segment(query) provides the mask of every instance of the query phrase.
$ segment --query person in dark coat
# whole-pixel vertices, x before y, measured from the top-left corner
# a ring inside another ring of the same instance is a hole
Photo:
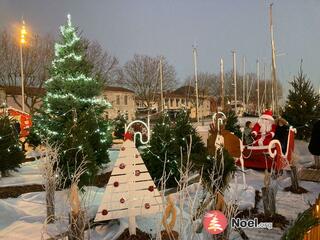
[[[280,117],[279,118],[275,120],[276,128],[274,139],[280,140],[279,141],[281,145],[282,151],[285,155],[286,152],[288,139],[289,130],[289,126],[288,122],[284,119]]]
[[[315,164],[315,168],[320,169],[320,120],[317,120],[314,125],[312,131],[311,137],[308,148],[311,154],[314,155]]]

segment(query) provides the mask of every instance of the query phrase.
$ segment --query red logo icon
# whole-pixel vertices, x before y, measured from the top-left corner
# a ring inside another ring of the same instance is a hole
[[[206,213],[204,217],[203,222],[204,227],[208,233],[213,234],[218,234],[223,232],[227,226],[228,224],[227,219],[223,213],[217,210],[213,210]]]

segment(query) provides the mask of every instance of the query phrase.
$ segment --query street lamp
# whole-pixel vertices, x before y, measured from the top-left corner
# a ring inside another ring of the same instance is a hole
[[[23,111],[25,112],[25,100],[24,83],[24,79],[23,62],[23,45],[27,44],[26,43],[26,34],[27,34],[25,26],[25,22],[23,21],[22,20],[22,25],[20,33],[20,53],[21,71],[21,86],[22,110]]]

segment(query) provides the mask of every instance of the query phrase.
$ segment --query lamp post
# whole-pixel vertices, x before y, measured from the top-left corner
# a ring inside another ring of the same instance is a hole
[[[20,33],[20,54],[21,72],[21,86],[22,110],[23,111],[25,112],[25,98],[24,79],[23,62],[23,46],[26,42],[26,32],[25,23],[26,22],[22,21],[22,25]]]

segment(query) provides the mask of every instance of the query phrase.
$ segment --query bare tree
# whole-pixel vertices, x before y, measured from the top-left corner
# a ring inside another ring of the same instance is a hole
[[[36,104],[40,101],[41,95],[41,91],[33,90],[30,88],[35,88],[42,89],[45,81],[48,79],[49,74],[48,67],[53,57],[53,38],[50,36],[41,37],[37,35],[32,35],[23,49],[23,58],[25,82],[25,94],[26,96],[25,103],[32,113]],[[20,50],[18,41],[6,31],[0,32],[0,85],[11,87],[21,87],[20,75]],[[12,96],[17,105],[21,107],[21,102],[14,93]]]
[[[145,55],[134,55],[133,59],[128,61],[124,66],[123,71],[123,78],[119,83],[135,91],[137,96],[141,99],[146,107],[150,109],[152,105],[152,102],[157,100],[160,89],[160,72],[159,67],[160,57],[152,57]],[[176,86],[176,75],[175,68],[166,61],[165,57],[162,64],[163,68],[163,91],[170,90]]]
[[[218,96],[220,93],[220,87],[219,89],[220,83],[219,76],[216,75],[212,73],[204,72],[199,72],[197,77],[198,81],[198,85],[199,95],[202,96],[209,96],[207,95],[214,96]],[[191,75],[187,77],[184,84],[188,86],[195,86],[194,76],[192,75]]]
[[[114,56],[113,56],[108,52],[103,50],[103,49],[100,44],[96,41],[89,42],[91,41],[88,40],[84,40],[84,44],[86,49],[86,56],[88,60],[92,65],[93,69],[92,70],[92,75],[99,80],[100,80],[106,85],[112,85],[119,81],[119,80],[121,76],[121,67],[120,67],[118,59]]]
[[[48,140],[45,140],[45,151],[42,155],[40,160],[40,165],[39,165],[42,176],[44,180],[44,185],[46,193],[46,199],[47,217],[46,219],[47,223],[53,223],[55,220],[55,192],[61,183],[60,172],[60,168],[58,167],[59,163],[59,156],[58,154],[59,148],[49,143]]]
[[[23,56],[25,83],[25,105],[29,108],[30,112],[34,112],[36,106],[41,100],[45,82],[49,77],[49,71],[54,55],[54,38],[49,35],[42,37],[38,35],[31,35],[23,49]],[[0,85],[8,87],[20,87],[21,83],[20,78],[21,74],[20,65],[20,49],[19,42],[7,31],[5,30],[0,33]],[[84,40],[83,45],[86,52],[86,57],[92,66],[92,77],[96,77],[105,84],[110,84],[115,82],[121,77],[121,70],[117,58],[104,51],[99,43],[95,41]],[[16,104],[21,107],[21,101],[18,97],[19,94],[13,94],[12,96]]]

